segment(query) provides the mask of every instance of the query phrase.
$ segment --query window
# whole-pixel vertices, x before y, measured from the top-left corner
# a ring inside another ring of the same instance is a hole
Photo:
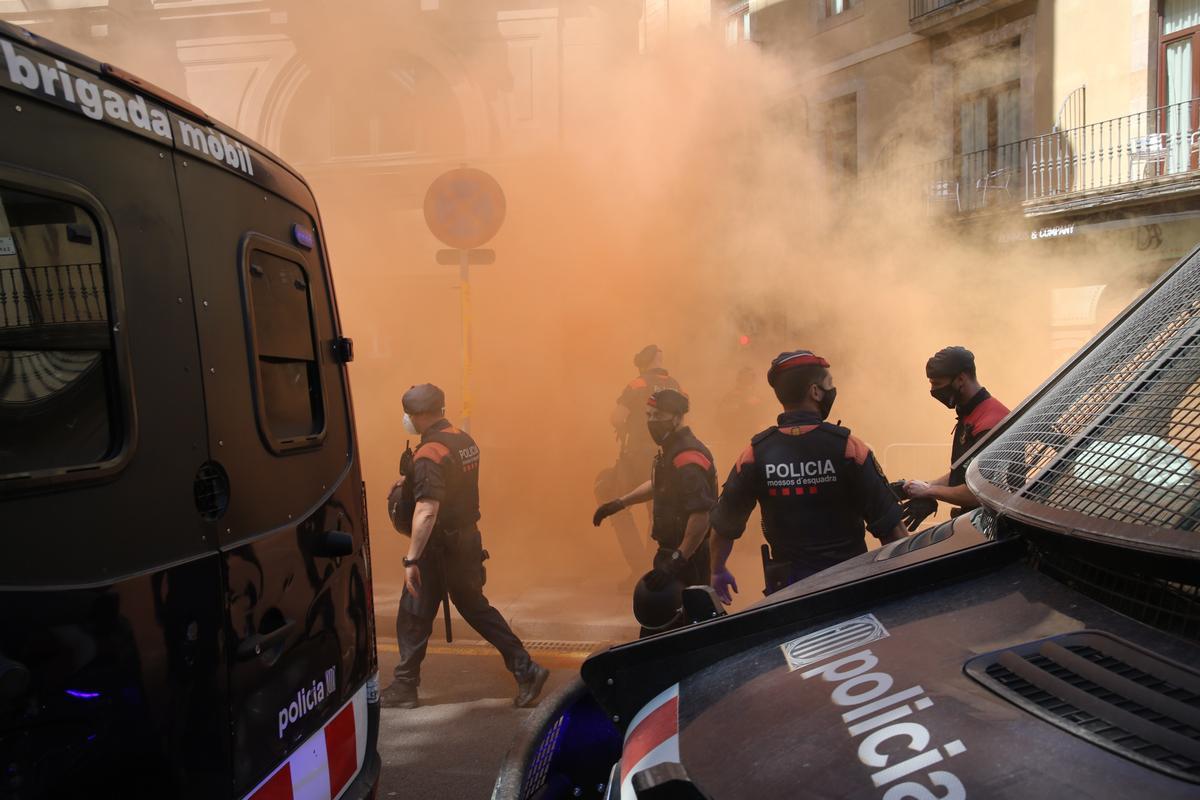
[[[957,71],[954,114],[955,154],[959,157],[960,187],[974,187],[977,192],[968,194],[967,205],[985,204],[998,195],[988,190],[1001,187],[1006,195],[1011,191],[1010,183],[1021,180],[1019,148],[1014,146],[1020,139],[1020,63],[1018,42],[1012,42],[961,64]]]
[[[1200,60],[1196,56],[1198,44],[1195,40],[1200,28],[1200,0],[1163,0],[1160,24],[1159,105],[1164,107],[1159,123],[1161,132],[1167,135],[1167,156],[1165,168],[1169,172],[1182,172],[1191,168],[1194,148],[1192,132],[1198,130],[1197,104],[1192,101],[1200,84]]]
[[[835,171],[848,176],[857,175],[858,140],[857,135],[857,100],[855,94],[848,94],[822,104],[818,107],[819,141],[818,145],[826,163]]]
[[[833,17],[843,13],[859,3],[861,0],[818,0],[822,19]]]
[[[748,0],[740,2],[732,6],[725,11],[726,16],[725,27],[725,42],[727,46],[734,46],[751,40],[751,14]]]
[[[86,210],[70,202],[0,186],[0,475],[11,476],[97,464],[111,457],[121,443],[116,386],[116,370],[110,329],[109,296],[97,224]]]
[[[251,344],[256,367],[260,427],[270,447],[277,452],[318,444],[324,433],[324,414],[308,280],[305,269],[290,256],[287,247],[256,238],[250,249],[246,271],[248,303],[253,339]]]

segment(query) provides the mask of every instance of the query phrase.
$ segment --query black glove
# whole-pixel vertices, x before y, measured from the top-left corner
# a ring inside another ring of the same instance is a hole
[[[914,532],[925,519],[937,511],[937,499],[927,497],[925,498],[916,498],[909,500],[902,504],[902,522],[910,532]]]
[[[901,479],[901,480],[891,482],[887,485],[898,501],[909,500],[905,487],[906,480]]]
[[[593,525],[598,527],[604,519],[623,510],[626,505],[619,499],[606,502],[598,507],[595,512],[592,519]]]

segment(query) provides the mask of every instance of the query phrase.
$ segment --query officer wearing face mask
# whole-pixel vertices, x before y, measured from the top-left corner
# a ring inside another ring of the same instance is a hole
[[[711,584],[727,605],[738,586],[726,563],[735,541],[741,537],[756,502],[761,508],[763,533],[769,546],[769,555],[764,557],[765,595],[866,551],[864,527],[883,543],[905,537],[900,509],[870,448],[846,428],[826,422],[837,394],[827,361],[806,349],[780,354],[772,363],[767,378],[784,410],[776,425],[754,436],[731,470],[711,516]]]
[[[652,537],[657,545],[652,571],[643,576],[635,590],[635,612],[639,593],[660,592],[675,583],[680,590],[685,586],[708,584],[709,552],[708,547],[709,513],[717,501],[717,476],[711,452],[682,421],[689,410],[689,398],[680,391],[670,388],[657,390],[646,402],[646,426],[652,440],[661,449],[655,458],[651,479],[623,496],[602,504],[592,518],[596,527],[606,518],[632,505],[652,500]],[[641,619],[642,636],[668,629],[674,620],[658,626]]]
[[[957,421],[953,433],[950,472],[931,481],[906,481],[903,493],[910,499],[905,505],[905,519],[914,531],[923,519],[936,511],[938,500],[956,506],[955,514],[977,507],[979,503],[965,483],[965,474],[969,462],[957,463],[970,449],[1007,416],[1009,409],[978,383],[974,354],[962,346],[951,346],[940,350],[929,359],[926,366],[932,397],[957,413]]]
[[[440,603],[447,594],[467,623],[498,650],[518,683],[514,704],[520,707],[531,705],[540,693],[550,673],[532,661],[519,638],[482,593],[485,577],[481,536],[478,527],[480,450],[472,438],[444,419],[444,393],[431,383],[411,387],[402,397],[405,430],[421,438],[413,460],[411,490],[414,507],[410,524],[411,539],[404,563],[406,577],[396,621],[399,662],[394,671],[395,681],[380,694],[384,707],[416,708],[420,671]],[[388,508],[400,505],[400,494],[409,478],[403,478],[393,487]]]

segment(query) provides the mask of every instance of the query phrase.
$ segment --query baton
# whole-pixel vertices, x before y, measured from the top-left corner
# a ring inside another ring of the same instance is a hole
[[[440,559],[441,574],[443,591],[441,600],[445,630],[445,638],[447,643],[452,643],[453,639],[452,632],[450,612],[450,601],[448,589],[446,564],[444,559]]]

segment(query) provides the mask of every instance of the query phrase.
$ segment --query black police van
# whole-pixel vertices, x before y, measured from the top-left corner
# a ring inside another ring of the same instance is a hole
[[[276,158],[181,100],[118,70],[4,24],[0,27],[0,798],[361,798],[374,795],[378,777],[378,698],[366,510],[347,377],[350,343],[342,337],[316,204],[304,180]]]
[[[1023,403],[971,454],[967,480],[983,507],[817,574],[744,611],[594,654],[582,667],[582,680],[547,702],[515,745],[496,783],[494,798],[734,798],[831,797],[930,800],[988,798],[1200,797],[1200,255],[1200,249],[1178,264]]]

